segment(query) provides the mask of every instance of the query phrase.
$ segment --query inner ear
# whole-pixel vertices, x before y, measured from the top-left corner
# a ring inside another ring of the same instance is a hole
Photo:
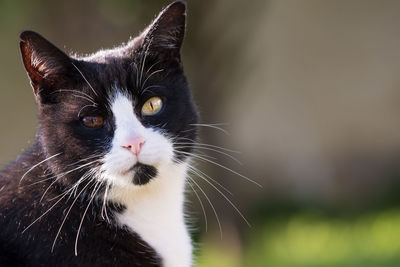
[[[150,26],[149,25],[140,37],[142,41],[140,46],[144,51],[166,57],[179,57],[180,51],[184,37],[186,16],[186,7],[185,2],[177,1],[172,3],[162,10]]]
[[[74,72],[73,64],[71,58],[39,34],[32,31],[25,31],[20,34],[20,48],[23,62],[35,94],[37,96],[40,90],[44,92],[59,85],[69,76]]]

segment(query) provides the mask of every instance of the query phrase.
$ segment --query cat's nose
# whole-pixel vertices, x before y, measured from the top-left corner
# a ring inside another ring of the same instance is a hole
[[[128,138],[125,144],[121,146],[123,147],[122,148],[126,149],[133,153],[134,155],[138,156],[141,150],[141,149],[145,142],[145,139],[141,136],[133,136],[135,137]]]

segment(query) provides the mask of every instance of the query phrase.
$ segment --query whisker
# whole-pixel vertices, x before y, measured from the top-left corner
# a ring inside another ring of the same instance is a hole
[[[230,135],[228,131],[222,128],[217,126],[218,125],[222,125],[220,124],[191,124],[189,125],[200,127],[206,127],[215,129],[220,131],[227,135]]]
[[[214,206],[211,201],[207,195],[197,182],[189,176],[188,175],[188,179],[196,185],[203,194],[207,200],[211,207],[214,213],[219,227],[220,232],[220,236],[222,240],[223,233],[222,235],[222,228],[218,215]]]
[[[142,87],[143,87],[142,81],[143,77],[144,68],[148,53],[150,47],[153,40],[153,38],[152,37],[149,41],[149,42],[146,46],[146,50],[144,52],[144,56],[142,56],[141,69],[140,73],[139,86]]]
[[[202,149],[211,151],[224,155],[228,157],[240,165],[243,165],[238,159],[231,155],[227,153],[211,148],[195,146],[193,146],[196,149]],[[190,148],[191,146],[176,146],[176,148]]]
[[[92,90],[95,95],[98,96],[98,95],[92,86],[86,78],[78,67],[73,63],[71,63],[76,69],[80,74],[82,77]]]
[[[91,105],[86,105],[79,110],[77,117],[80,118],[80,115],[82,111],[83,110],[88,107],[95,107],[97,106],[93,104]]]
[[[25,186],[23,187],[27,187],[35,185],[46,181],[54,179],[54,176],[52,176],[52,177],[44,179],[38,181]]]
[[[78,167],[68,171],[60,174],[58,175],[53,176],[53,178],[56,178],[47,188],[44,192],[39,202],[41,202],[48,191],[51,187],[53,185],[60,179],[66,175],[70,173],[85,167],[89,165],[93,164],[99,161],[98,159],[93,161],[92,161],[88,163],[82,165]]]
[[[94,101],[84,96],[77,95],[73,94],[73,96],[84,99],[92,103],[92,105],[96,107],[97,105]]]
[[[25,176],[29,173],[34,169],[43,163],[53,158],[62,154],[62,152],[55,154],[41,161],[33,166],[27,171],[24,173],[19,182],[20,185]]]
[[[81,184],[88,179],[90,179],[94,175],[91,171],[87,171],[72,187],[67,190],[71,193],[70,194],[69,198],[73,197],[72,196],[76,197],[78,188],[80,184]]]
[[[67,194],[67,192],[64,192],[61,196],[61,198],[52,205],[49,209],[36,219],[21,232],[23,233],[27,230],[35,223],[38,221],[49,212],[64,198]]]
[[[150,85],[152,86],[148,86],[141,91],[141,95],[145,94],[147,91],[151,91],[148,89],[153,88],[160,88],[165,86],[157,85]]]
[[[246,223],[250,228],[251,226],[251,224],[249,222],[242,213],[232,201],[221,191],[213,184],[204,177],[203,176],[198,174],[199,173],[194,173],[197,175],[205,181],[211,186],[227,200],[228,202],[236,211],[242,218]]]
[[[182,152],[184,151],[180,151],[178,152],[186,155],[191,156],[192,156],[201,160],[208,162],[212,164],[220,167],[232,173],[237,175],[254,184],[260,187],[261,188],[263,188],[262,185],[255,181],[242,174],[239,173],[223,165],[213,161],[201,156],[192,153]]]
[[[191,171],[198,176],[204,176],[204,178],[207,178],[219,186],[225,191],[232,196],[233,196],[233,193],[220,183],[216,180],[211,177],[202,171],[197,168],[193,166],[188,166],[188,167],[190,170]]]
[[[241,154],[241,152],[240,151],[232,150],[227,148],[214,145],[203,143],[193,143],[187,142],[183,143],[177,142],[173,144],[176,145],[191,145],[197,147],[210,147],[216,149],[220,149],[220,150],[232,153]]]
[[[106,186],[103,198],[103,202],[101,212],[101,216],[103,219],[104,221],[106,218],[109,223],[110,221],[110,220],[107,213],[107,199],[109,187],[109,183],[110,182],[106,181]]]
[[[82,227],[83,222],[90,205],[92,202],[99,189],[101,188],[101,183],[97,182],[97,183],[94,189],[93,190],[92,196],[84,212],[78,228],[76,237],[75,242],[75,255],[76,257],[78,253],[77,250],[78,242],[80,231]]]
[[[192,172],[196,175],[199,176],[203,175],[205,179],[207,178],[213,182],[226,192],[232,196],[233,196],[233,193],[228,189],[216,180],[211,177],[204,172],[195,167],[195,166],[189,164],[186,166],[190,169],[188,170]],[[179,160],[178,161],[179,163],[183,163],[183,161]]]
[[[139,88],[139,70],[137,65],[136,62],[132,62],[131,65],[135,67],[136,76],[136,80],[135,85],[136,83],[136,88]]]
[[[154,67],[162,61],[160,60],[159,60],[153,64],[147,69],[146,74],[147,75],[152,69]]]
[[[197,192],[194,188],[190,181],[188,181],[188,183],[192,190],[195,194],[197,198],[199,201],[199,203],[203,212],[204,217],[205,221],[205,224],[206,232],[208,232],[208,221],[206,212],[202,201]]]
[[[226,148],[218,146],[211,144],[196,142],[198,141],[188,138],[182,137],[178,137],[173,139],[176,141],[180,141],[180,140],[184,141],[185,140],[190,141],[189,143],[185,142],[186,143],[175,143],[178,144],[195,144],[199,145],[212,147],[214,148],[218,148],[222,150],[234,153],[240,154],[242,152],[234,150],[233,150]]]
[[[147,82],[151,77],[152,76],[157,73],[160,72],[164,71],[164,69],[160,69],[155,71],[154,71],[149,75],[148,76],[143,83],[142,86],[143,87],[145,86]]]
[[[105,155],[100,154],[100,156],[98,153],[97,155],[93,155],[79,160],[71,164],[67,165],[68,166],[73,166],[81,162],[83,162],[89,159],[98,158],[100,158],[104,156]]]
[[[70,89],[59,89],[55,92],[71,92],[81,94],[86,97],[90,99],[94,102],[96,101],[89,95],[81,91]]]
[[[178,153],[182,153],[180,152],[185,153],[187,153],[187,155],[191,156],[195,156],[199,155],[194,153],[188,152],[186,152],[178,150],[175,149],[175,151]],[[218,159],[214,157],[209,155],[205,155],[205,154],[200,152],[201,154],[201,156],[211,159],[217,160],[215,159]]]
[[[70,206],[70,207],[67,212],[61,224],[54,240],[52,245],[51,252],[53,252],[57,239],[66,220],[74,205],[78,199],[79,197],[83,192],[91,183],[91,180],[90,182],[86,184],[75,198]],[[92,181],[94,181],[93,179]]]
[[[69,188],[59,195],[48,199],[48,201],[51,201],[58,198],[59,196],[64,194],[65,193],[69,194],[67,201],[68,200],[72,197],[73,193],[74,195],[74,190],[77,189],[80,184],[90,177],[90,173],[88,172],[86,172],[73,186]]]

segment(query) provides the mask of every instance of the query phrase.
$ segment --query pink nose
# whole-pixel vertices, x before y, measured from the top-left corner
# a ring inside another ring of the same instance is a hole
[[[130,138],[126,141],[126,144],[122,145],[122,148],[124,148],[130,151],[137,156],[140,153],[141,149],[145,142],[145,140],[143,137],[139,136],[135,136]]]

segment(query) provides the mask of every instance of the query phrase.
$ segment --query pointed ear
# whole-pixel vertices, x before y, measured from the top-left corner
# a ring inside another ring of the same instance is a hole
[[[65,75],[70,74],[73,66],[71,58],[52,44],[39,34],[32,31],[25,31],[20,34],[20,48],[24,65],[30,79],[35,95],[38,96],[38,93],[43,90],[45,91],[55,87],[61,83],[60,81],[65,80]]]
[[[150,26],[143,32],[144,38],[142,46],[145,49],[150,51],[168,56],[177,56],[179,59],[180,49],[184,38],[186,18],[186,4],[180,0],[172,3],[162,10]]]

